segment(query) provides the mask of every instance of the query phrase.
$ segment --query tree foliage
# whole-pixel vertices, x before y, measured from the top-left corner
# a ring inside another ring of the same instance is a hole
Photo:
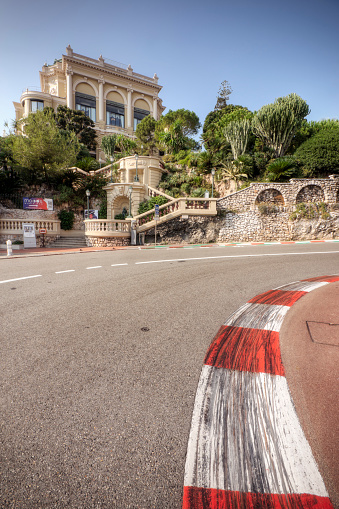
[[[194,140],[184,135],[184,126],[181,120],[177,119],[168,127],[164,130],[157,133],[157,138],[160,148],[164,149],[167,153],[172,154],[177,154],[179,151],[188,149],[193,148]]]
[[[128,137],[122,134],[118,134],[116,140],[116,147],[120,152],[120,154],[116,154],[118,158],[127,157],[132,155],[136,152],[137,148],[137,144],[135,141]]]
[[[221,84],[217,98],[217,102],[215,106],[215,111],[220,110],[226,107],[227,106],[227,102],[229,99],[230,94],[232,93],[232,89],[228,81],[224,80]]]
[[[225,165],[225,164],[222,165],[223,167],[222,175],[223,179],[229,180],[233,180],[236,182],[236,186],[238,189],[239,181],[243,180],[248,178],[248,174],[244,172],[244,163],[240,161],[234,161]]]
[[[161,119],[157,122],[156,131],[159,132],[165,131],[165,130],[170,128],[174,122],[179,121],[181,126],[182,131],[182,135],[186,137],[190,137],[197,134],[201,125],[198,116],[192,111],[187,110],[182,108],[174,111],[170,109],[167,114],[161,117]]]
[[[254,117],[252,123],[254,134],[264,141],[267,146],[273,149],[276,158],[284,155],[291,143],[293,137],[296,131],[301,125],[303,120],[310,112],[309,107],[305,101],[296,94],[291,94],[288,96],[276,99],[274,103],[263,106]]]
[[[299,176],[299,172],[297,160],[294,156],[283,156],[283,157],[276,159],[267,165],[267,169],[264,177],[266,181],[273,182],[280,181],[285,181],[293,177]]]
[[[245,107],[238,105],[226,105],[223,109],[211,112],[206,116],[203,128],[202,139],[207,150],[215,154],[219,154],[219,158],[225,159],[231,151],[231,146],[224,135],[224,129],[227,125],[229,123],[233,121],[239,121],[245,118],[251,120],[253,113]]]
[[[31,171],[33,177],[38,177],[43,175],[47,181],[49,175],[52,171],[66,169],[67,167],[74,166],[80,147],[79,142],[74,132],[66,131],[62,131],[58,128],[53,114],[48,111],[38,111],[29,115],[24,121],[23,127],[25,136],[20,135],[16,136],[13,141],[13,157],[20,165]]]
[[[155,151],[156,147],[155,132],[157,122],[150,114],[141,120],[141,122],[137,126],[135,134],[139,142],[149,153],[149,155],[153,155]]]
[[[236,160],[241,155],[245,153],[248,141],[249,134],[251,125],[248,119],[245,118],[237,121],[236,120],[229,122],[226,126],[223,131],[225,136],[227,140],[231,146],[233,157]]]
[[[51,107],[44,108],[44,111],[48,111],[53,114],[58,128],[62,131],[72,132],[75,133],[80,142],[87,147],[88,150],[93,151],[96,149],[96,137],[95,124],[83,111],[71,109],[63,105],[59,105],[56,112]]]
[[[332,172],[339,172],[339,126],[326,129],[322,129],[316,134],[307,140],[296,150],[295,155],[304,169],[309,176],[313,176],[320,175]]]
[[[113,135],[108,135],[103,137],[101,143],[101,148],[105,154],[106,158],[108,159],[112,156],[114,156],[115,149],[117,144],[117,134],[111,134]]]

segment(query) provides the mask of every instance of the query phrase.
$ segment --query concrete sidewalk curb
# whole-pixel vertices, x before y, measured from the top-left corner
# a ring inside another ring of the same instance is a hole
[[[333,507],[309,445],[299,422],[287,383],[280,353],[279,333],[287,313],[298,300],[317,288],[339,280],[339,275],[314,278],[298,281],[264,293],[251,299],[228,318],[211,344],[205,358],[197,390],[187,451],[184,482],[183,509],[230,507],[292,507],[305,508],[316,507],[329,508]]]
[[[339,242],[339,239],[335,239],[331,240],[319,240],[297,241],[257,242],[239,242],[229,243],[193,244],[155,245],[133,246],[125,246],[105,247],[99,248],[95,247],[71,248],[62,248],[58,250],[53,250],[53,248],[35,248],[26,250],[22,249],[18,254],[12,254],[11,256],[7,256],[7,251],[4,249],[0,249],[0,259],[9,259],[26,257],[47,256],[82,253],[123,250],[141,250],[164,249],[190,249],[198,247],[203,248],[224,247],[274,245],[299,244],[324,243],[332,243]]]

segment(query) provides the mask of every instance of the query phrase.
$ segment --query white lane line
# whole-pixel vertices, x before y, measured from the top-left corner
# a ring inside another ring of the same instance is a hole
[[[17,278],[6,280],[0,281],[0,284],[4,283],[17,281],[22,280],[34,278],[38,277],[42,277],[42,275],[32,275],[34,276],[29,276],[25,277]]]
[[[93,269],[102,268],[102,266],[94,266],[92,267],[87,267],[86,270],[88,270]]]
[[[323,254],[328,254],[339,253],[339,251],[319,251],[321,252],[316,252],[294,253],[293,252],[287,253],[271,253],[259,254],[237,255],[213,256],[185,258],[173,259],[155,260],[151,261],[135,262],[136,265],[143,264],[174,262],[187,261],[202,260],[215,259],[236,258],[259,257],[268,256],[286,256],[295,255],[300,256],[300,255]]]
[[[122,263],[118,264],[114,264],[110,265],[113,267],[120,266],[126,266],[129,264],[127,263]]]
[[[54,273],[59,274],[71,272],[73,272],[76,270],[72,269],[71,270],[57,271]]]

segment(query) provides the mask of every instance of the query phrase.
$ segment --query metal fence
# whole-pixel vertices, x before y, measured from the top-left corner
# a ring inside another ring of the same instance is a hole
[[[9,208],[23,209],[23,195],[19,194],[7,193],[0,193],[0,204]]]

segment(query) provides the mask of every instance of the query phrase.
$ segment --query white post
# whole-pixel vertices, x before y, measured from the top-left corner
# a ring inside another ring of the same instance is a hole
[[[7,256],[11,256],[12,254],[12,244],[11,240],[7,240],[6,245],[7,243]]]
[[[73,93],[72,78],[73,72],[69,69],[67,69],[66,72],[66,90],[67,106],[68,108],[73,109]]]
[[[103,79],[99,79],[98,81],[99,85],[99,121],[103,121],[105,120],[104,111],[104,98],[103,89],[104,81]]]
[[[157,119],[157,99],[158,99],[157,97],[153,97],[153,116],[156,121]]]
[[[127,128],[131,128],[133,124],[132,123],[132,89],[127,89],[128,94],[127,95]]]
[[[30,112],[30,100],[27,98],[26,97],[24,104],[24,116],[27,117],[28,117],[28,116]]]

